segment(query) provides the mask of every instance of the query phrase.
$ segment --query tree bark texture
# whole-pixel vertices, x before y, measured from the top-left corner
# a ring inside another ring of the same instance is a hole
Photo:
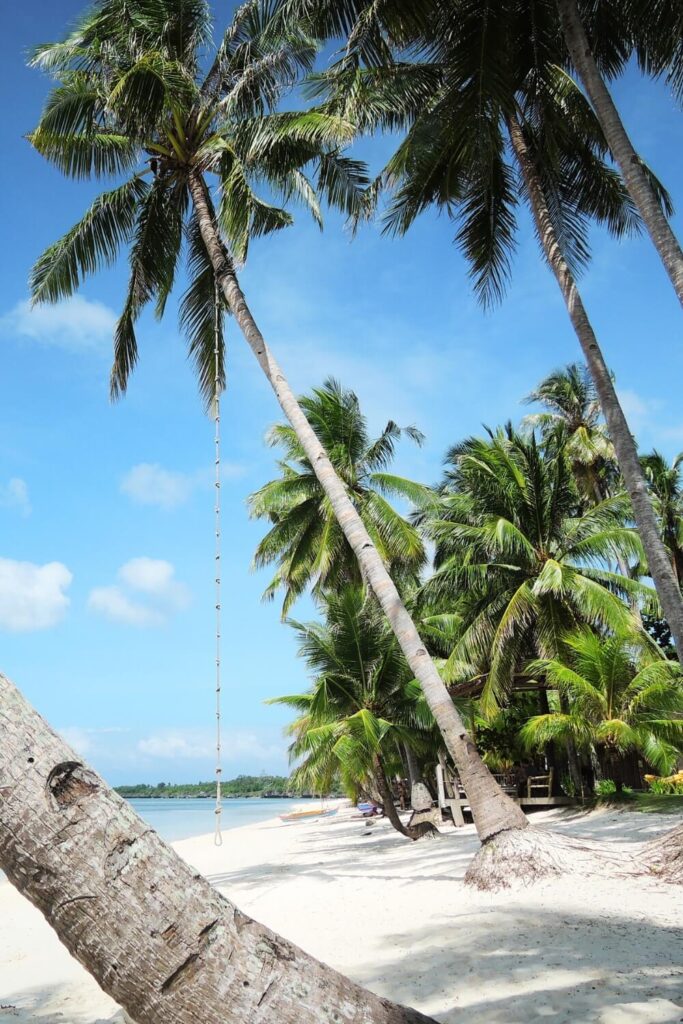
[[[617,396],[613,381],[572,274],[564,258],[550,217],[541,182],[518,121],[510,117],[508,124],[510,139],[527,187],[532,211],[542,248],[561,290],[571,322],[580,344],[597,391],[620,468],[632,503],[636,525],[648,560],[648,567],[678,651],[683,651],[683,601],[667,551],[660,537],[658,524],[635,443]]]
[[[138,1024],[385,1024],[429,1024],[431,1019],[370,993],[247,916],[176,855],[95,772],[83,764],[5,677],[0,676],[0,866],[17,889],[39,908],[66,947]]]
[[[650,181],[626,131],[618,111],[595,62],[580,15],[576,0],[556,0],[562,28],[570,56],[595,112],[610,150],[620,170],[629,193],[640,213],[647,230],[671,281],[679,301],[683,306],[683,251],[663,211]]]
[[[506,829],[527,827],[528,822],[521,809],[505,795],[479,756],[436,668],[406,608],[349,495],[266,343],[248,307],[230,258],[221,240],[205,181],[194,172],[188,181],[200,230],[222,292],[247,342],[275,393],[282,410],[292,426],[333,509],[336,517],[359,563],[362,572],[376,596],[396,636],[410,668],[421,685],[428,703],[459,773],[468,797],[479,836],[482,841]]]

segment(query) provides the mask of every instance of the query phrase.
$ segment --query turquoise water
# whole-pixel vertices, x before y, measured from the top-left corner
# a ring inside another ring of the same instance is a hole
[[[214,803],[212,799],[149,798],[129,800],[137,813],[167,841],[171,842],[213,832],[215,826]],[[239,799],[224,799],[221,820],[222,830],[228,830],[270,819],[291,810],[298,805],[296,800],[251,798]],[[4,874],[0,870],[0,884],[6,880]]]
[[[212,799],[149,798],[129,800],[139,815],[158,832],[163,839],[171,842],[211,832],[215,826],[214,803]],[[224,799],[221,820],[222,829],[227,830],[266,820],[292,809],[296,801],[284,799],[272,799],[252,798],[238,799]]]

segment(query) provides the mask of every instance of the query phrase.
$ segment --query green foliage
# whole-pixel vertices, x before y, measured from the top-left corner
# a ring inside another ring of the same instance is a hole
[[[600,629],[625,629],[633,623],[632,613],[623,598],[653,604],[652,590],[609,569],[609,563],[618,557],[641,559],[641,545],[636,531],[626,524],[631,508],[624,493],[615,494],[587,510],[579,499],[562,435],[551,435],[540,445],[533,434],[526,438],[509,427],[484,438],[470,438],[448,451],[446,472],[437,500],[430,503],[418,518],[426,534],[436,544],[435,573],[422,587],[425,614],[457,608],[461,631],[449,655],[445,674],[452,683],[485,676],[481,705],[485,716],[495,714],[527,659],[537,656],[552,658],[560,652],[563,634],[581,621]]]
[[[315,791],[327,792],[337,776],[348,794],[357,794],[359,785],[378,792],[377,776],[398,759],[398,744],[406,743],[418,752],[433,739],[434,723],[420,687],[414,683],[398,644],[374,598],[363,587],[347,585],[336,595],[327,597],[324,604],[325,622],[289,622],[298,635],[299,653],[313,674],[312,688],[303,693],[274,698],[267,702],[292,708],[298,714],[287,731],[291,735],[290,756],[296,766],[291,777],[295,783]]]
[[[322,35],[340,29],[348,40],[343,57],[312,84],[313,95],[326,97],[329,108],[352,119],[362,131],[402,131],[402,140],[369,195],[367,214],[373,212],[381,189],[391,192],[384,216],[385,230],[403,234],[426,209],[434,206],[455,222],[455,240],[467,259],[477,295],[485,305],[500,299],[508,282],[516,243],[518,202],[528,197],[509,143],[511,124],[518,124],[542,186],[553,229],[566,262],[576,274],[590,257],[589,224],[596,220],[617,236],[638,231],[639,221],[631,199],[610,162],[604,137],[590,104],[566,69],[568,62],[554,4],[500,2],[495,7],[472,0],[420,4],[420,13],[407,14],[403,0],[380,4],[366,3],[343,4],[345,15],[340,24],[330,17],[330,4],[317,4],[312,23]],[[592,40],[608,67],[621,69],[631,45],[629,20],[619,17],[609,31]],[[663,208],[671,209],[667,194],[651,176]],[[625,53],[613,48],[613,31],[624,41]]]
[[[216,784],[214,780],[189,784],[159,783],[155,785],[144,784],[128,785],[116,787],[116,792],[127,799],[140,798],[215,798]],[[291,790],[290,779],[279,776],[264,775],[258,776],[240,775],[233,779],[224,780],[220,786],[224,797],[257,797],[266,794],[275,794],[288,795]]]
[[[648,781],[649,791],[654,794],[661,795],[676,795],[683,796],[683,780],[671,780],[664,778],[655,778]]]
[[[563,637],[561,656],[554,659],[541,659],[528,666],[528,671],[545,677],[566,700],[566,711],[531,717],[521,731],[522,742],[530,749],[538,749],[553,741],[566,743],[571,740],[577,749],[587,751],[594,747],[603,753],[608,765],[627,752],[636,751],[657,770],[664,773],[670,771],[683,750],[683,685],[680,665],[665,658],[661,651],[641,634],[621,631],[611,635],[600,634],[585,627]]]
[[[617,787],[615,782],[610,779],[602,779],[595,782],[595,794],[599,799],[614,798],[617,796]],[[632,795],[632,790],[626,786],[622,788],[619,796],[626,799],[630,799]]]
[[[256,548],[254,563],[257,568],[275,564],[278,568],[264,595],[269,598],[284,590],[283,617],[299,595],[311,586],[316,598],[361,581],[357,561],[292,426],[278,423],[269,433],[269,444],[284,451],[279,466],[281,474],[249,497],[250,514],[274,524]],[[419,531],[402,517],[387,500],[387,495],[413,502],[425,502],[429,489],[388,472],[398,441],[404,434],[420,445],[423,436],[413,427],[401,429],[391,420],[378,438],[371,438],[356,395],[331,378],[299,402],[343,482],[385,564],[399,579],[415,580],[427,557]]]
[[[353,135],[353,126],[341,116],[320,110],[286,112],[276,109],[284,95],[311,66],[317,46],[302,26],[286,24],[269,0],[249,0],[237,10],[205,73],[207,51],[211,43],[211,10],[206,0],[103,0],[83,15],[65,41],[38,46],[30,62],[55,79],[39,123],[29,138],[35,149],[67,175],[79,178],[135,172],[129,180],[98,198],[80,222],[44,252],[34,267],[31,283],[34,302],[55,302],[77,291],[86,276],[113,262],[123,246],[129,246],[130,286],[115,333],[111,391],[113,398],[124,393],[139,354],[134,325],[145,306],[153,302],[160,317],[173,287],[185,237],[190,283],[181,303],[180,320],[207,407],[213,397],[216,372],[213,340],[216,320],[219,334],[218,386],[224,386],[223,325],[226,304],[215,293],[212,266],[191,216],[188,186],[190,173],[213,182],[218,196],[215,214],[230,259],[239,264],[246,259],[250,240],[277,231],[293,223],[287,205],[304,205],[320,223],[320,196],[349,213],[360,210],[367,181],[363,165],[344,156],[341,150]]]

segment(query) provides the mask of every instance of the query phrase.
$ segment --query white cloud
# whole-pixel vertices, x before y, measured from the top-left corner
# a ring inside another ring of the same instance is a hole
[[[137,747],[139,752],[150,757],[175,759],[179,758],[184,760],[201,759],[211,756],[212,750],[210,741],[206,739],[198,739],[181,732],[169,732],[161,734],[154,734],[138,742]]]
[[[110,341],[117,318],[113,311],[100,302],[88,300],[82,296],[77,295],[54,305],[33,305],[28,301],[18,302],[10,311],[0,318],[0,330],[4,334],[12,334],[44,344],[79,350],[96,348],[104,341]]]
[[[24,480],[20,478],[11,478],[6,485],[0,485],[0,506],[16,510],[25,517],[31,514],[31,507],[28,490],[28,486]]]
[[[121,481],[121,491],[140,504],[157,506],[166,509],[177,507],[187,501],[196,489],[208,489],[213,484],[213,475],[211,471],[201,470],[191,473],[169,470],[155,463],[141,463],[131,468]],[[221,467],[223,480],[239,478],[245,473],[244,467],[238,464],[224,462]]]
[[[168,509],[178,506],[188,499],[194,487],[193,478],[186,474],[167,470],[157,464],[142,463],[135,466],[126,474],[121,483],[121,490],[136,502],[147,505],[155,505]]]
[[[208,730],[200,729],[162,730],[139,740],[137,744],[137,751],[145,756],[162,759],[201,760],[212,759],[215,755],[215,735]],[[222,754],[225,762],[240,761],[252,761],[263,762],[266,766],[284,758],[284,742],[274,742],[266,737],[259,736],[255,731],[235,729],[224,731],[222,739]]]
[[[129,625],[146,627],[162,625],[171,613],[185,608],[190,603],[190,592],[184,584],[175,579],[175,568],[170,562],[144,556],[128,560],[116,573],[120,583],[94,588],[88,598],[88,608],[110,619]],[[141,601],[137,595],[142,595]]]
[[[118,570],[118,578],[131,589],[159,598],[166,604],[177,609],[184,607],[189,603],[189,593],[185,585],[175,580],[175,568],[170,562],[143,556],[129,560]]]
[[[164,616],[156,609],[130,599],[121,588],[115,585],[94,588],[90,593],[87,604],[90,609],[113,621],[136,626],[158,626],[163,624]]]
[[[43,565],[0,558],[0,627],[13,632],[38,630],[52,627],[62,619],[70,603],[65,593],[73,578],[72,574],[65,565],[59,562],[53,562]]]

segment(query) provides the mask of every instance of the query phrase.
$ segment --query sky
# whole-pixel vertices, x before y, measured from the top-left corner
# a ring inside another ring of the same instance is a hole
[[[127,276],[124,261],[87,282],[77,297],[57,307],[29,308],[27,279],[35,258],[78,219],[102,184],[67,180],[38,156],[24,139],[38,117],[49,83],[24,63],[32,45],[60,37],[82,7],[80,0],[28,0],[5,11],[1,47],[4,158],[0,166],[4,237],[0,257],[0,668],[70,743],[113,783],[205,780],[214,767],[213,425],[204,414],[171,301],[163,323],[144,315],[139,325],[140,362],[124,399],[113,406],[107,397],[112,328],[121,305]],[[352,239],[338,216],[328,215],[323,234],[300,213],[293,228],[253,244],[241,279],[254,314],[296,391],[303,392],[332,375],[356,391],[374,433],[389,420],[418,426],[427,436],[423,448],[401,443],[395,471],[430,484],[439,478],[445,448],[471,433],[525,415],[522,399],[548,372],[580,356],[555,282],[540,258],[528,219],[522,210],[513,281],[503,304],[486,314],[476,305],[449,219],[428,213],[403,240],[386,238],[371,224]],[[304,690],[308,682],[291,630],[281,624],[279,605],[260,601],[269,576],[249,567],[265,524],[248,519],[246,497],[275,475],[275,454],[263,441],[269,426],[281,419],[275,398],[234,325],[228,325],[228,385],[223,405],[224,594],[223,598],[224,774],[286,772],[285,710],[263,705],[265,697]],[[594,261],[581,280],[582,292],[640,446],[674,455],[683,445],[681,310],[647,237],[617,242],[597,230],[593,236]],[[683,139],[681,113],[661,84],[644,82],[632,70],[613,89],[633,141],[683,210]],[[389,139],[363,147],[375,173],[389,152]],[[306,597],[294,608],[297,619],[313,618],[316,611]],[[223,21],[231,9],[214,6]]]

